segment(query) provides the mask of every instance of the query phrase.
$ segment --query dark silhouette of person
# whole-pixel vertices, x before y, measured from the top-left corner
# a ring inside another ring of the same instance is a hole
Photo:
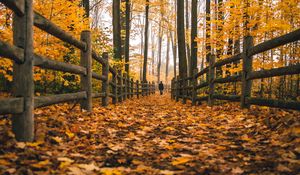
[[[160,95],[163,95],[164,86],[162,82],[162,80],[159,84],[159,87]]]

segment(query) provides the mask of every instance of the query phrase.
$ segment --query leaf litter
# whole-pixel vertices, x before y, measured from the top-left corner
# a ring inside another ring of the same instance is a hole
[[[213,107],[203,104],[199,106],[184,105],[179,102],[172,101],[168,95],[160,96],[155,95],[138,99],[128,100],[118,105],[111,105],[106,108],[99,106],[99,101],[94,102],[94,112],[90,113],[81,110],[78,106],[70,111],[70,104],[57,105],[35,110],[36,130],[36,141],[32,143],[16,142],[11,131],[11,125],[10,116],[0,116],[0,174],[71,174],[75,175],[88,174],[118,175],[125,174],[165,174],[169,175],[178,174],[297,174],[300,170],[300,117],[299,112],[255,106],[248,110],[240,110],[238,104],[232,103],[221,103]]]

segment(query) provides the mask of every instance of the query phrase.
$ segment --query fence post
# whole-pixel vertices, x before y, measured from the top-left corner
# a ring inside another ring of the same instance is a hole
[[[91,68],[92,64],[91,51],[91,32],[86,30],[81,32],[81,41],[85,42],[86,44],[86,50],[81,50],[81,56],[80,65],[86,68],[86,70],[87,74],[81,76],[81,89],[84,91],[86,91],[87,97],[87,98],[81,101],[81,108],[86,110],[90,112],[92,111],[92,75]]]
[[[123,80],[121,71],[119,71],[118,76],[119,74],[118,81],[119,81],[118,85],[119,89],[118,87],[118,94],[119,92],[118,97],[118,102],[122,102],[123,94]]]
[[[141,96],[144,96],[144,81],[142,79],[140,82]]]
[[[109,70],[108,53],[106,52],[105,51],[102,55],[103,58],[106,62],[106,64],[102,65],[102,75],[107,78],[106,79],[105,81],[102,81],[102,92],[104,95],[104,97],[102,97],[102,106],[106,106],[108,105],[109,89],[109,80],[108,76]]]
[[[181,85],[182,91],[182,103],[185,104],[186,104],[186,103],[187,99],[186,101],[187,92],[186,94],[187,90],[186,87],[187,89],[187,82],[186,78],[184,78],[180,81],[182,82],[182,87]]]
[[[117,79],[117,74],[113,74],[113,79],[112,80],[114,85],[112,87],[112,93],[114,97],[112,99],[112,103],[115,104],[117,103],[118,94],[117,90],[118,92],[117,86],[118,88]]]
[[[175,86],[175,99],[177,103],[179,100],[180,91],[179,87],[180,89],[179,76],[176,77]]]
[[[138,99],[139,97],[139,80],[136,80],[136,95]]]
[[[134,81],[132,77],[131,80],[131,92],[130,97],[133,98],[134,90]]]
[[[172,78],[171,83],[171,98],[173,101],[174,97],[174,78]]]
[[[152,94],[155,94],[155,84],[153,80],[152,83]]]
[[[192,105],[196,105],[197,91],[196,87],[197,85],[197,79],[196,74],[198,73],[198,69],[196,69],[198,68],[194,69],[192,77]]]
[[[150,94],[150,89],[151,85],[150,87],[150,81],[148,81],[147,84],[147,96],[151,95]]]
[[[130,97],[130,93],[131,89],[130,80],[129,74],[127,74],[127,99],[131,98]]]
[[[19,114],[14,114],[12,117],[12,128],[16,138],[19,141],[34,141],[34,112],[33,114],[34,106],[34,92],[33,69],[33,5],[32,0],[26,0],[24,5],[25,7],[25,14],[22,16],[17,16],[17,14],[14,14],[13,21],[13,42],[15,46],[19,47],[24,49],[24,62],[20,64],[13,62],[13,96],[18,97],[23,97],[24,103],[24,111]]]
[[[126,73],[123,73],[123,100],[126,100],[127,98],[127,77]]]
[[[252,46],[253,48],[253,37],[251,36],[247,36],[244,38],[243,45],[244,43],[242,57],[243,62],[242,79],[242,87],[241,104],[241,108],[249,108],[250,106],[250,105],[246,103],[246,99],[251,96],[251,93],[252,81],[246,79],[248,74],[251,73],[252,69],[252,56],[248,56],[248,51]]]
[[[214,68],[215,60],[215,55],[210,55],[209,64],[209,74],[208,78],[209,84],[209,88],[208,103],[209,106],[213,106],[214,104],[214,98],[213,100],[214,91],[215,87],[214,87],[215,71],[215,66]]]

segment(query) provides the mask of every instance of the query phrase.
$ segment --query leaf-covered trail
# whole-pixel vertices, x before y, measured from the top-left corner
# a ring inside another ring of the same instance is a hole
[[[200,106],[183,105],[179,102],[171,101],[169,95],[160,96],[154,95],[145,98],[130,100],[116,106],[112,105],[107,108],[95,106],[93,113],[82,113],[78,106],[70,111],[71,106],[66,104],[36,110],[37,141],[33,143],[16,143],[10,131],[9,118],[5,117],[0,120],[0,173],[23,174],[123,174],[295,174],[299,173],[300,140],[299,113],[294,111],[287,112],[282,110],[255,107],[250,110],[240,110],[237,104],[224,104],[210,108],[204,104]]]

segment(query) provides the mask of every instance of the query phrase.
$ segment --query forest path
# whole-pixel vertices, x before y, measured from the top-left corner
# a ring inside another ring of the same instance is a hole
[[[37,139],[36,143],[16,143],[11,134],[8,117],[0,120],[0,174],[7,172],[19,174],[25,173],[44,174],[104,174],[108,175],[131,174],[285,174],[296,174],[299,170],[300,139],[299,134],[299,113],[267,108],[254,108],[250,110],[239,110],[238,104],[226,103],[212,108],[205,105],[197,106],[185,105],[170,99],[170,95],[153,95],[139,99],[128,100],[122,103],[104,108],[96,105],[92,113],[81,112],[78,106],[71,110],[68,104],[52,106],[36,110]]]

